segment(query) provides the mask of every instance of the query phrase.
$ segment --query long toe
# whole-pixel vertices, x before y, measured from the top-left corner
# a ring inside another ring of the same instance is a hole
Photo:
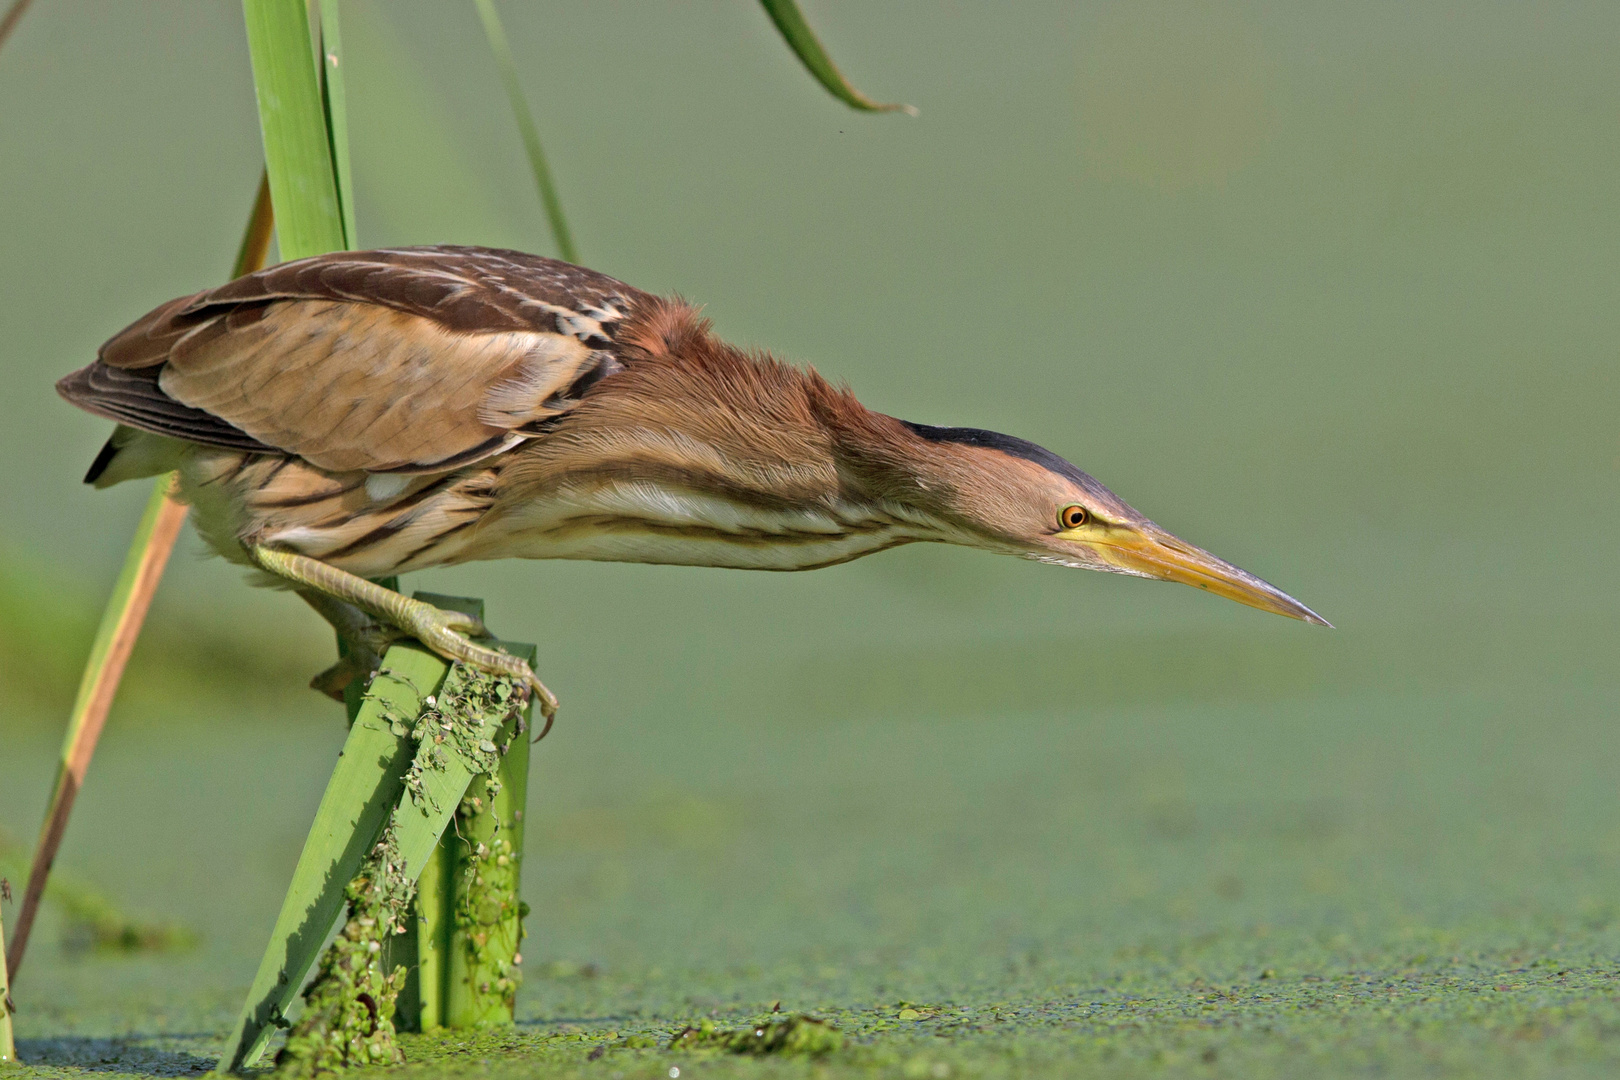
[[[528,663],[519,658],[493,650],[484,650],[497,659],[487,665],[479,664],[477,660],[467,661],[494,673],[508,676],[521,683],[532,700],[538,703],[541,713],[549,723],[554,717],[558,706],[557,698],[537,677]]]
[[[472,637],[488,636],[488,632],[481,620],[472,615],[459,612],[434,608],[442,617],[441,626],[445,629]]]
[[[478,620],[460,613],[444,610],[425,603],[418,603],[410,609],[404,629],[441,657],[465,663],[489,673],[510,677],[522,684],[539,705],[542,713],[548,722],[554,717],[558,704],[554,695],[536,676],[528,664],[520,658],[471,641],[460,632],[469,625],[481,631],[483,626]]]

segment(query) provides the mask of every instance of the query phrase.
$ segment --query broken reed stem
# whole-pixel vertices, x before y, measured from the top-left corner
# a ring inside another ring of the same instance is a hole
[[[526,765],[522,689],[508,676],[490,675],[456,663],[434,693],[421,698],[414,718],[376,699],[375,719],[387,722],[389,732],[416,745],[410,763],[401,772],[404,793],[382,833],[345,888],[348,916],[336,940],[322,954],[317,975],[304,994],[304,1008],[276,1062],[282,1076],[306,1077],[347,1067],[398,1063],[402,1059],[394,1036],[396,1007],[420,956],[408,956],[402,947],[412,927],[411,901],[436,840],[442,848],[458,811],[465,829],[482,817],[485,840],[476,842],[462,883],[455,890],[455,931],[451,936],[450,1027],[510,1024],[517,981],[515,952],[521,929],[517,884],[519,827],[502,827],[493,814],[505,792],[507,804],[521,793],[500,781],[504,753],[516,750]],[[263,1043],[258,1032],[249,1035],[250,1054],[233,1054],[231,1068],[246,1067]],[[291,950],[274,937],[267,957],[286,957]],[[277,987],[295,987],[303,975],[288,971]],[[423,884],[430,891],[443,886],[443,874]],[[384,666],[376,678],[392,679],[393,666]],[[397,663],[397,648],[391,649],[384,664]],[[410,1007],[400,1022],[409,1027],[413,1019]]]
[[[123,673],[188,510],[173,497],[173,474],[158,478],[97,631],[70,717],[55,783],[33,857],[7,965],[7,985],[13,982],[23,959],[51,869]],[[232,273],[233,278],[263,267],[275,223],[266,176],[262,176]]]

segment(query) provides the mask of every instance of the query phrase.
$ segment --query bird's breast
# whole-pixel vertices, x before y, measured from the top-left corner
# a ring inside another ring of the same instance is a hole
[[[893,508],[836,500],[801,506],[772,505],[769,501],[680,489],[654,482],[629,480],[568,486],[533,498],[485,525],[471,558],[525,557],[616,561],[771,570],[800,570],[827,566],[926,537],[921,527]]]

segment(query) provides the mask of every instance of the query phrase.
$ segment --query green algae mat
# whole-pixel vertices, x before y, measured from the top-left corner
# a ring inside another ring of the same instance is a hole
[[[404,1075],[679,1076],[1599,1076],[1620,1065],[1620,812],[1612,796],[1619,755],[1608,738],[1620,691],[1581,625],[1540,627],[1541,651],[1508,655],[1492,628],[1436,625],[1420,636],[1354,630],[1302,638],[1265,629],[1034,643],[976,669],[967,654],[937,658],[963,681],[953,710],[921,691],[910,707],[863,682],[869,651],[829,652],[751,669],[779,703],[770,721],[757,718],[763,703],[723,691],[686,701],[705,721],[655,725],[656,706],[560,727],[534,754],[524,891],[531,908],[514,1030],[403,1037]],[[37,1075],[171,1074],[210,1068],[223,1042],[342,728],[336,715],[291,726],[251,715],[223,730],[174,719],[115,735],[75,852],[128,906],[154,908],[202,934],[192,951],[116,954],[60,947],[49,924],[18,987],[20,1053]],[[977,677],[993,697],[1045,676],[1049,650],[1091,654],[1108,672],[1082,710],[1040,706],[997,716],[966,688]],[[220,821],[191,828],[186,851],[161,843],[165,823],[199,799],[218,808]],[[838,1038],[791,1041],[770,1032],[803,1016],[826,1022]],[[161,765],[180,756],[202,766],[185,791],[173,791]],[[845,715],[830,717],[818,686],[846,686]],[[44,732],[24,754],[44,766],[52,742]],[[1204,672],[1194,692],[1163,671]],[[113,792],[137,811],[112,823]],[[286,778],[287,798],[262,779]]]

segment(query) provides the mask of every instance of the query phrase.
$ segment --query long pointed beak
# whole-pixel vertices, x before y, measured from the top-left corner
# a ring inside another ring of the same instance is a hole
[[[1325,627],[1333,625],[1303,604],[1265,581],[1181,540],[1150,522],[1138,526],[1112,528],[1103,538],[1089,537],[1083,542],[1100,558],[1126,572],[1190,585],[1252,607]]]

